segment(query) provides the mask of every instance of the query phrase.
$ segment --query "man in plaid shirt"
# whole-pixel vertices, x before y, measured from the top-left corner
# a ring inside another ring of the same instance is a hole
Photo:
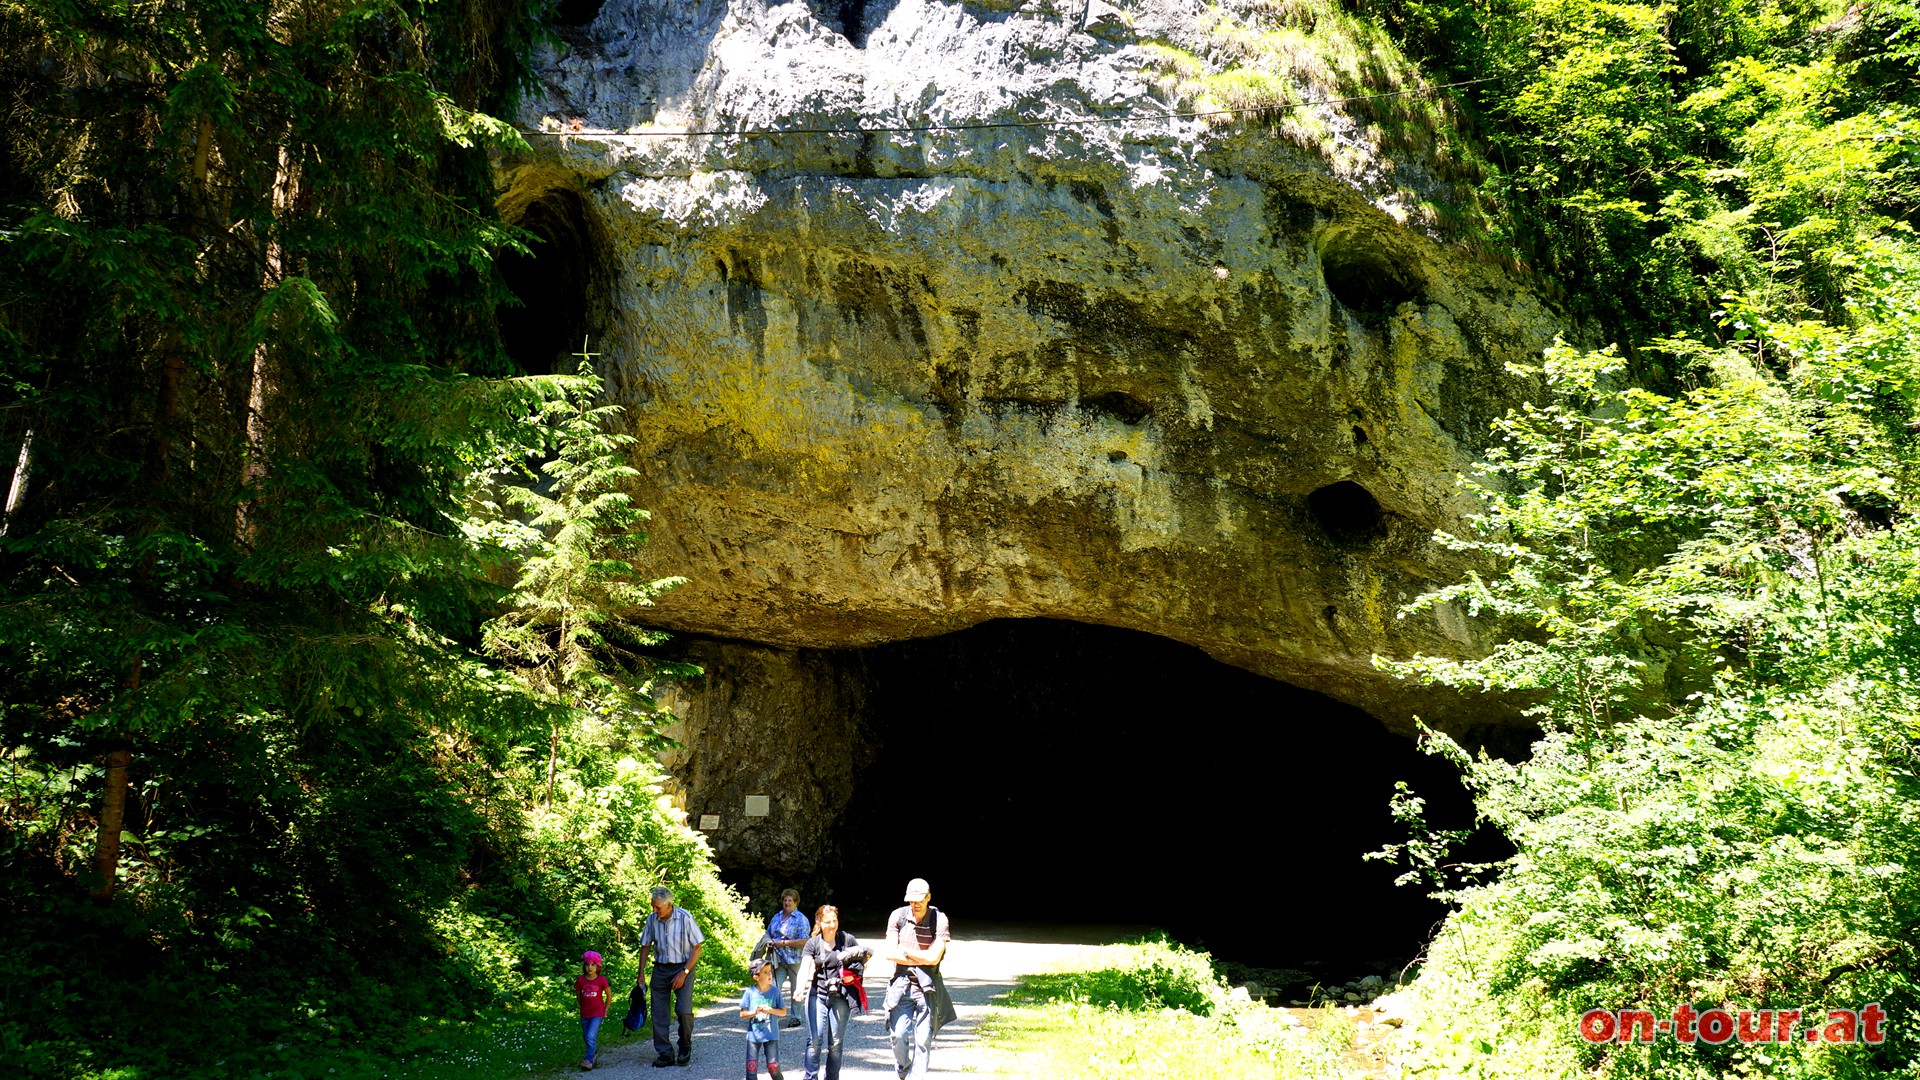
[[[654,1067],[690,1064],[693,1017],[691,976],[703,948],[704,937],[689,913],[674,906],[671,890],[659,886],[651,892],[652,913],[646,919],[640,941],[639,965],[645,973],[650,951],[655,958],[649,981],[653,1018],[653,1044],[657,1054]],[[677,1059],[670,1035],[669,1003],[675,1006],[672,1013],[680,1021]]]

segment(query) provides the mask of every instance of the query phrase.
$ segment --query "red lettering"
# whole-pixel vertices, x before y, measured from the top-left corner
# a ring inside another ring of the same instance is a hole
[[[1830,1043],[1853,1043],[1856,1038],[1856,1015],[1852,1010],[1837,1009],[1828,1011],[1828,1022],[1821,1040]]]
[[[1582,1015],[1579,1027],[1581,1036],[1591,1043],[1602,1043],[1611,1041],[1615,1036],[1616,1022],[1613,1012],[1601,1009],[1593,1009]]]
[[[1694,1028],[1695,1014],[1689,1005],[1682,1005],[1675,1009],[1673,1018],[1676,1039],[1681,1043],[1692,1044],[1695,1040],[1696,1034]]]
[[[1877,1045],[1884,1042],[1885,1035],[1880,1026],[1886,1015],[1880,1004],[1876,1002],[1867,1005],[1860,1010],[1860,1018],[1862,1026],[1861,1038],[1865,1043]]]
[[[1639,1010],[1622,1010],[1619,1014],[1618,1042],[1624,1044],[1635,1040],[1637,1028],[1637,1041],[1645,1043],[1655,1040],[1656,1026],[1655,1016],[1651,1011]]]
[[[1734,1019],[1730,1013],[1722,1009],[1710,1009],[1699,1015],[1698,1032],[1700,1040],[1706,1043],[1716,1045],[1724,1043],[1733,1037],[1735,1028]]]
[[[1777,1032],[1775,1041],[1783,1044],[1791,1041],[1793,1037],[1793,1031],[1802,1015],[1800,1010],[1782,1010],[1776,1013]]]
[[[1738,1015],[1739,1022],[1738,1037],[1741,1042],[1748,1044],[1767,1041],[1771,1033],[1772,1013],[1768,1010],[1742,1010]]]

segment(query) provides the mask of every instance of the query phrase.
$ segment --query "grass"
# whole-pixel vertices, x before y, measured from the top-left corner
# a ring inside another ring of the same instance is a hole
[[[1421,70],[1377,23],[1351,14],[1329,0],[1269,0],[1246,5],[1238,15],[1216,5],[1208,10],[1188,40],[1147,42],[1146,53],[1161,73],[1162,87],[1183,106],[1202,111],[1237,110],[1208,118],[1207,123],[1220,128],[1268,127],[1273,134],[1325,159],[1342,176],[1363,173],[1373,158],[1409,153],[1430,173],[1429,191],[1401,190],[1414,223],[1454,239],[1476,236],[1487,226],[1472,185],[1484,178],[1484,166],[1463,131],[1464,121],[1449,98],[1433,91]],[[1298,102],[1357,99],[1302,108]]]
[[[398,1041],[358,1047],[280,1045],[266,1048],[257,1060],[222,1075],[264,1080],[471,1080],[476,1077],[548,1076],[574,1068],[584,1050],[570,981],[553,977],[535,1001],[513,1005],[497,1014],[473,1020],[419,1017]],[[616,989],[600,1034],[601,1051],[621,1044],[621,1026],[633,977],[630,969],[608,974]],[[696,983],[696,1008],[737,997],[737,986]],[[148,1074],[125,1070],[98,1074],[100,1080],[148,1080]]]
[[[1337,1010],[1323,1010],[1303,1024],[1294,1013],[1269,1007],[1229,992],[1207,956],[1157,937],[1115,945],[1089,948],[1051,971],[1025,977],[1003,1005],[991,1012],[981,1026],[985,1061],[978,1074],[1015,1077],[1128,1074],[1167,1080],[1342,1080],[1365,1074],[1352,1053],[1356,1029]]]

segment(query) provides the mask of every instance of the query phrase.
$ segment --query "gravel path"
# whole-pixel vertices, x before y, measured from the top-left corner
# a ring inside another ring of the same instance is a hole
[[[986,925],[955,935],[941,970],[955,1001],[959,1021],[944,1028],[932,1047],[930,1077],[979,1076],[978,1024],[990,1006],[1009,991],[1021,975],[1040,970],[1087,945],[1114,941],[1140,929],[1129,927]],[[705,1010],[696,1018],[693,1060],[687,1068],[652,1068],[653,1051],[644,1031],[623,1039],[615,1016],[601,1036],[600,1065],[590,1074],[597,1080],[744,1080],[745,1028],[734,1005],[722,1005]],[[852,1019],[847,1033],[842,1075],[847,1080],[895,1080],[894,1063],[881,1006],[892,965],[876,960],[868,969],[870,1012]],[[803,1080],[804,1027],[782,1030],[780,1058],[784,1076]],[[856,933],[863,943],[880,941],[882,933]]]

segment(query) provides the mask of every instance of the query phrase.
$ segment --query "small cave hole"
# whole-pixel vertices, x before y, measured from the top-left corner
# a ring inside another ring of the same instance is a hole
[[[605,0],[559,0],[553,10],[552,23],[561,27],[583,27],[589,25],[597,18]]]
[[[573,371],[577,361],[572,358],[600,328],[593,317],[594,297],[603,291],[602,270],[605,250],[580,194],[560,188],[532,202],[516,224],[528,232],[530,253],[502,252],[496,263],[504,286],[520,302],[500,305],[496,314],[505,353],[526,375]]]
[[[1109,415],[1128,425],[1139,425],[1151,415],[1150,407],[1136,398],[1123,392],[1114,391],[1080,399],[1081,409]]]
[[[864,46],[867,0],[810,0],[809,5],[820,20],[830,26],[836,26],[847,41],[857,48]]]
[[[841,0],[839,7],[843,34],[852,43],[858,46],[863,44],[866,0]]]
[[[1391,314],[1403,303],[1416,302],[1420,299],[1419,291],[1408,273],[1386,252],[1360,246],[1343,244],[1329,247],[1321,256],[1324,279],[1330,294],[1341,306],[1358,315],[1376,317]]]
[[[1384,513],[1379,503],[1367,489],[1352,480],[1342,480],[1315,490],[1308,497],[1308,509],[1314,520],[1328,537],[1338,542],[1352,542],[1370,539],[1381,531],[1384,520]]]
[[[1108,451],[1107,458],[1110,463],[1122,463],[1129,460],[1129,456],[1126,451],[1118,450]]]
[[[1355,425],[1352,429],[1352,435],[1353,441],[1356,447],[1364,445],[1368,442],[1368,435],[1362,427]]]

